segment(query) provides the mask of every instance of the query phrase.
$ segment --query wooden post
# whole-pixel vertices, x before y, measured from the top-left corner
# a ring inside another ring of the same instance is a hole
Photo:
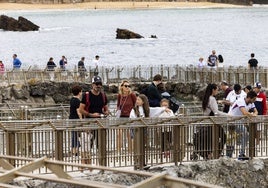
[[[63,154],[63,130],[56,130],[55,133],[55,158],[57,160],[63,161],[63,157],[64,159]]]
[[[12,131],[8,132],[10,131],[6,132],[6,144],[7,142],[6,149],[6,155],[15,156],[15,132]],[[11,165],[15,166],[15,161],[14,159],[10,159],[8,160]]]
[[[140,128],[135,128],[134,133],[134,170],[141,169],[144,167],[146,161],[145,160],[145,143],[144,132],[146,128],[147,127],[138,127]]]
[[[218,159],[220,155],[219,144],[219,139],[220,125],[218,124],[213,124],[212,127],[212,147],[213,157],[214,159]]]
[[[97,140],[98,138],[98,151],[99,165],[103,166],[107,166],[107,162],[106,147],[106,139],[107,141],[106,136],[107,138],[106,131],[108,129],[102,128],[100,129],[98,129]]]
[[[180,141],[179,136],[180,138],[179,134],[180,136],[180,129],[179,125],[175,125],[174,127],[173,125],[173,136],[172,134],[174,148],[173,149],[174,151],[173,156],[175,165],[178,166],[179,158],[179,151]]]

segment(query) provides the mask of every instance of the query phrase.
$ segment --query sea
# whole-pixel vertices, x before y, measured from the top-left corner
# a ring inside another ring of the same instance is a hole
[[[266,66],[268,62],[268,6],[252,6],[254,7],[232,8],[183,8],[161,9],[101,10],[37,10],[1,11],[2,14],[16,18],[22,16],[40,26],[40,30],[31,32],[16,32],[0,30],[0,58],[7,68],[12,68],[12,56],[15,52],[23,63],[22,68],[27,69],[31,67],[45,68],[49,58],[53,57],[57,66],[62,55],[66,56],[68,61],[67,69],[72,69],[84,55],[85,61],[86,66],[92,66],[92,60],[96,55],[100,55],[100,60],[105,66],[124,65],[130,66],[143,65],[164,65],[177,64],[183,66],[193,64],[197,64],[199,58],[202,57],[206,60],[213,50],[222,55],[224,59],[224,66],[246,66],[252,52],[258,61],[260,66]],[[134,39],[128,40],[116,39],[116,28],[128,29],[145,37],[141,39]],[[157,38],[151,38],[151,35],[156,35]]]

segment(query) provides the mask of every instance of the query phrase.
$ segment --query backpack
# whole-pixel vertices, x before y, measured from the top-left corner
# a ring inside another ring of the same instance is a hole
[[[140,93],[141,94],[143,94],[148,97],[148,90],[149,86],[148,86],[144,88],[143,88]]]
[[[86,100],[85,108],[84,108],[86,112],[87,110],[87,113],[90,105],[90,99],[89,95],[90,97],[89,92],[86,92],[85,94]],[[102,92],[101,91],[104,106],[103,107],[105,106],[106,101],[105,94]]]
[[[178,111],[179,107],[179,105],[180,105],[178,100],[174,97],[172,97],[168,100],[170,100],[170,109],[174,112],[172,113],[176,113]]]

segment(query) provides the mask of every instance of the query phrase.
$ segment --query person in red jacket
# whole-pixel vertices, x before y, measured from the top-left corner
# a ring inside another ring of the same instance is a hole
[[[253,87],[253,90],[257,93],[257,97],[255,102],[254,103],[258,112],[258,115],[266,115],[267,113],[267,111],[266,96],[265,92],[261,91],[261,84],[260,82],[256,82]],[[256,144],[259,145],[260,141],[261,126],[259,123],[257,127],[256,138]]]

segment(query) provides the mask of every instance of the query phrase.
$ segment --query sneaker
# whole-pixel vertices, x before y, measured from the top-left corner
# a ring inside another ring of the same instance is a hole
[[[141,169],[145,170],[147,170],[151,167],[150,166],[145,164],[145,166]]]
[[[243,154],[240,154],[242,155],[239,155],[238,160],[248,160],[251,159]]]

